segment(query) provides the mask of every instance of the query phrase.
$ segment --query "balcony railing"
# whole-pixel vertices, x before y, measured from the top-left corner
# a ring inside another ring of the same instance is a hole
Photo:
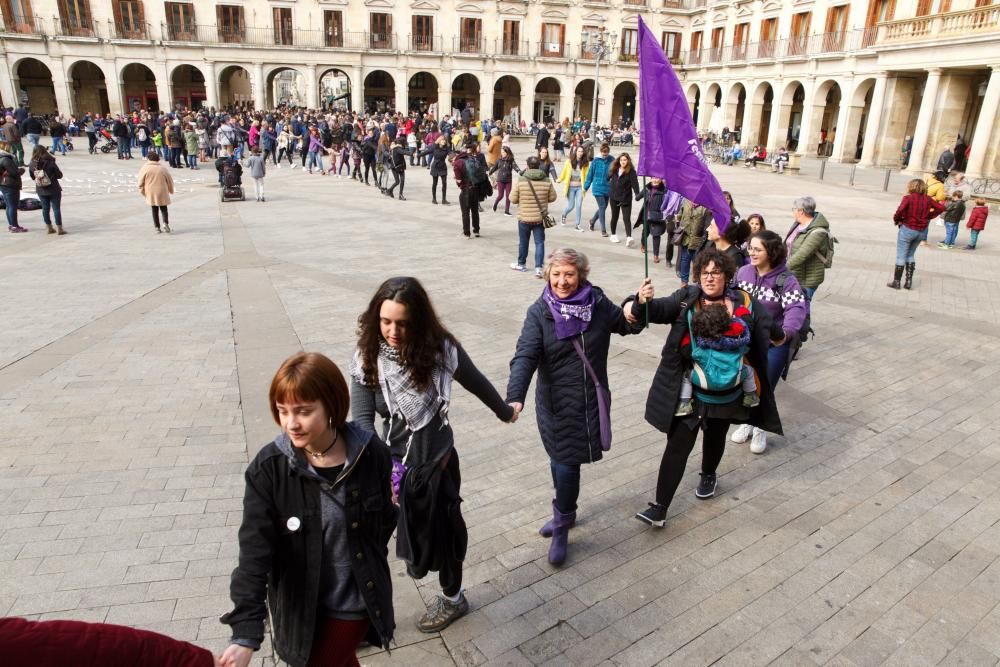
[[[494,53],[499,56],[522,57],[528,57],[530,52],[530,43],[526,40],[519,40],[501,39],[496,43],[496,47]]]
[[[146,40],[151,40],[149,23],[144,22],[122,23],[116,23],[109,20],[107,26],[108,34],[111,39]]]
[[[480,36],[475,36],[471,37],[453,37],[452,41],[453,45],[453,50],[455,53],[468,54],[485,54],[485,40]]]
[[[681,9],[685,8],[685,4],[683,0],[663,0],[662,7],[669,9]]]
[[[442,36],[425,35],[408,35],[407,50],[414,52],[444,52]]]
[[[955,38],[963,39],[978,34],[997,31],[1000,23],[1000,5],[991,5],[977,8],[935,15],[879,23],[875,31],[869,31],[866,45],[876,44],[881,45],[897,44],[918,41]]]
[[[632,63],[638,63],[638,53],[631,53],[619,52],[616,57],[617,62]]]
[[[554,58],[558,59],[567,58],[567,54],[570,52],[569,45],[563,42],[551,42],[541,41],[536,43],[534,52],[536,57],[543,58]]]
[[[47,34],[44,23],[44,20],[38,17],[20,20],[17,21],[13,20],[2,19],[0,28],[5,33],[10,33],[28,35],[37,35],[39,36]]]
[[[369,35],[369,46],[371,49],[382,50],[395,50],[396,46],[396,36],[394,33],[382,32],[370,32]]]
[[[59,35],[65,36],[84,37],[96,37],[93,21],[88,17],[65,17],[54,20]]]

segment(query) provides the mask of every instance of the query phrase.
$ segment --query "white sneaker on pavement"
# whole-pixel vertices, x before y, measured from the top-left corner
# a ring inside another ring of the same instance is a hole
[[[760,454],[764,453],[767,447],[767,441],[766,432],[758,428],[754,427],[750,447],[750,451],[755,454]]]
[[[737,427],[730,437],[730,440],[735,443],[740,444],[744,443],[753,435],[753,427],[748,424],[742,424]]]
[[[619,239],[618,239],[617,235],[613,234],[610,237],[610,241],[613,243],[619,243]]]
[[[627,236],[626,239],[625,243],[626,247],[631,247],[635,243],[634,242],[631,236]]]

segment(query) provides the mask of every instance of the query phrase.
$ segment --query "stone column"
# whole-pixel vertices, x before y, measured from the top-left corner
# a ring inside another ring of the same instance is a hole
[[[54,59],[50,64],[55,95],[56,105],[60,114],[67,116],[78,112],[73,105],[74,100],[70,83],[71,79],[65,71],[63,61]]]
[[[219,86],[218,75],[214,61],[205,60],[205,69],[206,103],[209,108],[219,108],[219,101],[218,94]]]
[[[987,152],[992,144],[997,123],[997,113],[1000,106],[1000,65],[991,65],[991,72],[985,96],[979,113],[971,143],[971,150],[966,168],[966,174],[970,177],[980,177],[985,176],[983,168]]]
[[[927,146],[937,99],[938,90],[941,78],[942,70],[938,68],[928,69],[928,75],[923,94],[914,134],[911,153],[906,173],[915,174],[924,173],[924,156]]]
[[[350,88],[351,96],[351,110],[359,113],[364,110],[364,75],[363,70],[359,65],[352,68]]]
[[[745,99],[743,116],[741,120],[740,143],[744,150],[746,150],[748,143],[752,144],[757,135],[757,128],[754,127],[755,122],[759,124],[760,114],[759,105],[755,105],[755,101],[754,97],[758,83],[751,80],[747,84],[747,94]],[[758,106],[756,120],[754,116],[754,106]]]
[[[885,99],[888,75],[887,73],[881,73],[877,75],[870,108],[869,108],[864,136],[860,167],[875,167],[877,137],[879,136],[880,122]]]
[[[317,67],[314,63],[306,66],[306,103],[309,108],[316,109],[320,108],[319,95],[319,83],[317,77]]]
[[[124,98],[122,94],[122,86],[117,67],[114,61],[112,60],[109,67],[101,67],[102,72],[104,73],[110,113],[115,114],[122,113],[127,111],[124,106]]]
[[[252,77],[253,75],[253,93],[255,110],[263,110],[266,105],[265,82],[263,70],[263,63],[256,61],[253,65]]]
[[[614,120],[612,116],[613,106],[613,92],[616,86],[615,82],[609,75],[605,75],[602,79],[601,89],[603,93],[598,95],[599,99],[597,115],[597,124],[601,127],[607,127],[611,126]],[[599,103],[602,98],[603,104]]]
[[[816,143],[811,141],[811,136],[817,123],[817,109],[816,100],[815,81],[814,77],[808,77],[803,83],[804,95],[802,116],[798,136],[798,143],[795,152],[801,154],[809,155],[810,143],[814,144]],[[820,107],[818,112],[822,113],[822,107]]]
[[[170,78],[169,66],[165,60],[162,64],[161,72],[156,78],[157,101],[161,110],[173,111],[174,106],[173,93]],[[155,72],[154,66],[151,66],[151,70]]]
[[[782,124],[781,119],[782,115],[790,112],[790,106],[786,106],[781,104],[777,93],[775,93],[772,100],[769,126],[767,140],[765,147],[769,155],[773,152]],[[750,148],[752,149],[753,145],[760,142],[754,141]],[[784,141],[784,136],[781,136],[781,141]]]
[[[571,78],[568,84],[564,80],[561,84],[559,112],[557,120],[561,122],[565,118],[569,118],[572,125],[573,117],[573,110],[575,94],[575,84]]]
[[[394,101],[396,111],[408,112],[408,99],[409,77],[406,69],[397,69],[393,74],[394,81],[395,103]]]
[[[20,102],[19,92],[15,83],[9,60],[6,56],[3,59],[3,63],[0,67],[0,95],[5,106],[16,108]]]
[[[849,77],[841,86],[841,97],[836,124],[836,132],[830,160],[834,162],[842,162],[846,159],[853,160],[856,149],[857,124],[852,125],[850,121],[852,110],[851,104],[855,91],[853,77]]]

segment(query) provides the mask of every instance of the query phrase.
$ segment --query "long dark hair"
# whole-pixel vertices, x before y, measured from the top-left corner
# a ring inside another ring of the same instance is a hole
[[[433,369],[439,364],[445,341],[457,345],[456,339],[443,325],[438,318],[426,290],[417,279],[410,277],[395,277],[387,280],[379,287],[366,309],[358,318],[358,345],[361,355],[365,384],[374,388],[378,383],[377,359],[382,338],[380,330],[380,310],[384,301],[389,300],[406,306],[409,326],[399,351],[403,363],[415,384],[422,389],[429,387]]]
[[[570,161],[571,165],[574,169],[581,169],[586,168],[589,163],[589,161],[586,150],[581,147],[573,147],[571,151]],[[583,150],[583,156],[578,163],[577,152],[578,148]]]
[[[620,169],[620,160],[622,156],[626,157],[628,160],[628,170],[621,173],[626,174],[635,169],[631,156],[626,152],[619,155],[609,167],[609,177],[613,174],[618,174]]]

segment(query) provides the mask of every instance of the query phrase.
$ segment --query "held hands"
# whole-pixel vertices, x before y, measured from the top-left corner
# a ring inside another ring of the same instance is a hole
[[[253,649],[235,644],[231,644],[216,661],[216,667],[247,667],[251,660],[253,653]]]
[[[509,404],[514,410],[512,417],[509,419],[508,423],[512,424],[516,422],[520,414],[523,409],[523,403],[514,402]]]
[[[640,305],[644,305],[654,297],[654,288],[650,278],[645,278],[637,292],[637,299]]]

